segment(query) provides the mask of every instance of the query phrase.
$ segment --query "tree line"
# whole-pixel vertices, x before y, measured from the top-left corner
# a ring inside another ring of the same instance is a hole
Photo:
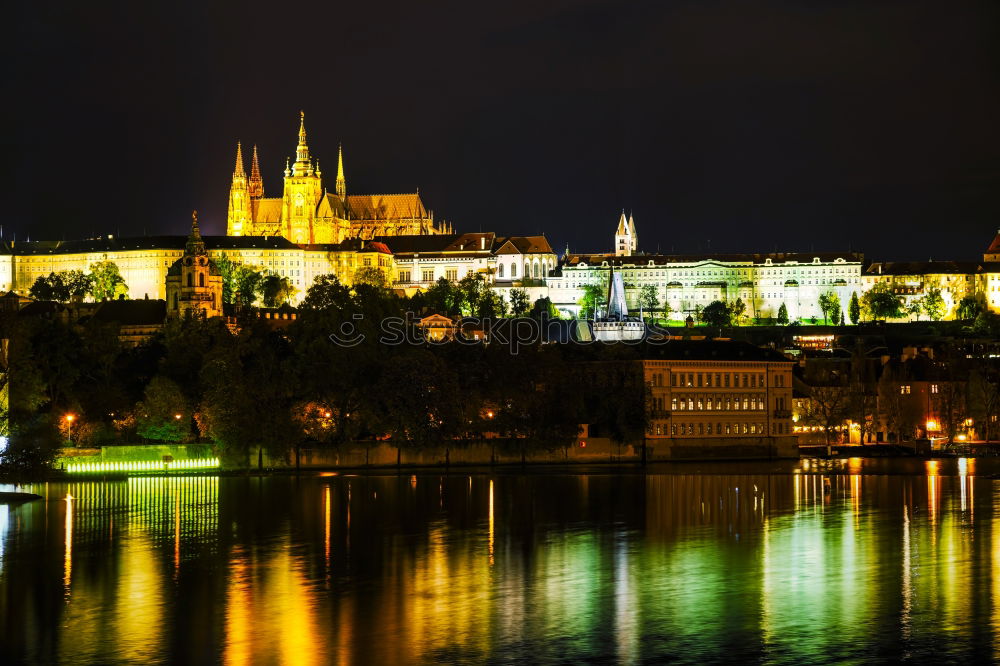
[[[600,429],[621,441],[643,434],[642,388],[608,394],[601,388],[581,384],[571,371],[579,360],[557,345],[526,344],[515,355],[502,345],[418,343],[388,346],[379,342],[383,318],[414,312],[462,312],[483,315],[500,306],[478,278],[452,284],[442,281],[427,292],[405,299],[372,278],[347,287],[333,276],[321,276],[306,293],[297,317],[287,329],[275,330],[262,319],[245,315],[237,335],[221,320],[186,319],[169,321],[157,337],[136,347],[123,346],[116,325],[89,320],[82,323],[7,314],[0,321],[8,345],[9,409],[5,415],[11,442],[6,458],[42,462],[70,438],[75,447],[144,442],[209,442],[230,465],[246,466],[258,446],[273,456],[288,459],[298,447],[336,447],[385,442],[402,451],[410,448],[463,446],[490,435],[498,446],[522,452],[568,446],[576,439],[579,423],[607,421]],[[333,343],[330,335],[351,326],[364,340],[352,346]],[[522,314],[548,317],[551,304],[519,305]],[[639,418],[630,424],[619,423],[616,416],[639,404]],[[234,295],[245,288],[234,278]]]

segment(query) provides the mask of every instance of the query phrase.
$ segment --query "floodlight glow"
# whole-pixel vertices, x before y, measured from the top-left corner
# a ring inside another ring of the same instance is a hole
[[[208,458],[206,459],[190,459],[169,461],[165,462],[151,461],[121,462],[99,462],[67,464],[66,471],[70,473],[138,472],[182,471],[217,468],[220,464],[218,458]]]

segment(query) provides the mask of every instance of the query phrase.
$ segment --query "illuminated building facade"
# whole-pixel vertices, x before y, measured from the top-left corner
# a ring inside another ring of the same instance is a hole
[[[863,256],[859,253],[787,253],[753,254],[657,255],[640,254],[627,244],[636,240],[633,220],[622,217],[615,234],[616,252],[603,254],[566,254],[559,270],[548,278],[549,296],[558,309],[567,315],[577,316],[584,286],[606,284],[609,268],[620,270],[624,278],[628,305],[634,311],[639,310],[638,297],[643,286],[653,285],[659,303],[668,304],[675,319],[694,314],[712,302],[718,300],[732,302],[740,298],[746,305],[746,315],[752,318],[774,318],[783,303],[791,320],[824,317],[819,305],[819,295],[829,292],[837,293],[845,310],[853,292],[861,294]],[[629,253],[622,254],[622,245],[630,248]]]
[[[174,318],[209,318],[223,316],[223,281],[222,274],[216,262],[209,257],[198,226],[196,212],[192,217],[192,228],[182,257],[176,260],[168,269],[165,284],[168,316]]]
[[[302,114],[294,162],[285,161],[282,197],[265,197],[256,146],[253,150],[250,177],[246,175],[241,144],[237,144],[236,161],[228,202],[227,236],[282,236],[296,244],[329,244],[357,238],[369,240],[377,236],[450,234],[449,225],[436,223],[432,212],[426,209],[418,192],[399,194],[348,194],[342,152],[338,150],[338,164],[334,192],[324,188],[319,162],[311,157]]]
[[[613,390],[625,390],[630,382],[643,381],[648,419],[645,440],[653,459],[695,457],[797,456],[797,440],[792,423],[792,370],[794,363],[779,353],[742,342],[713,340],[699,341],[674,339],[664,345],[649,345],[641,350],[641,360],[584,363],[584,381]],[[602,435],[594,424],[586,424],[584,429],[591,438]]]
[[[491,232],[424,236],[383,237],[376,239],[391,248],[397,269],[395,286],[399,288],[428,288],[441,278],[456,282],[469,275],[481,275],[501,289],[518,286],[544,289],[546,275],[556,267],[557,256],[544,236],[499,236]]]
[[[40,241],[5,243],[0,248],[0,289],[26,296],[37,278],[55,272],[75,270],[88,271],[92,263],[110,260],[116,264],[129,290],[130,299],[166,299],[166,281],[168,270],[184,253],[187,242],[185,236],[154,236],[133,238],[107,238],[72,241]],[[334,274],[346,285],[353,284],[355,271],[365,265],[381,268],[391,282],[394,278],[394,259],[385,244],[353,239],[337,244],[296,245],[281,237],[253,237],[201,236],[208,258],[217,260],[224,256],[235,262],[286,278],[297,291],[292,303],[300,301],[316,276]]]
[[[868,291],[880,282],[891,285],[892,292],[901,300],[904,313],[909,313],[913,307],[919,312],[919,303],[932,288],[940,289],[946,319],[953,319],[956,307],[964,297],[980,292],[986,292],[988,287],[997,285],[996,278],[1000,278],[1000,264],[993,265],[983,262],[928,261],[924,262],[876,262],[868,265],[862,277],[863,291]],[[1000,295],[994,290],[991,306],[995,306]],[[993,278],[991,286],[991,272]]]

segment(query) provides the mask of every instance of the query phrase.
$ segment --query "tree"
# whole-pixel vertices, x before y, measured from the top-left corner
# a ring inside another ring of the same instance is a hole
[[[215,262],[221,274],[223,291],[222,296],[223,303],[233,305],[235,300],[237,268],[240,264],[230,259],[224,252],[220,257],[216,258]]]
[[[528,312],[530,305],[530,301],[527,293],[524,289],[518,288],[512,288],[509,293],[511,310],[514,317],[522,317]]]
[[[868,318],[878,320],[902,317],[902,306],[900,300],[893,292],[892,285],[888,282],[877,282],[862,296],[861,305],[864,313]]]
[[[831,435],[839,430],[849,416],[851,404],[851,393],[848,387],[842,383],[832,383],[824,385],[809,387],[809,399],[804,417],[805,422],[820,426],[824,432],[827,445],[831,444]]]
[[[67,286],[64,281],[62,274],[58,273],[50,273],[47,277],[39,276],[35,281],[29,291],[29,295],[36,300],[65,302],[69,300],[69,291]]]
[[[654,319],[655,311],[659,306],[659,301],[656,292],[656,287],[653,285],[645,285],[641,287],[638,300],[640,306],[650,321]]]
[[[157,374],[146,387],[143,401],[138,404],[136,409],[138,433],[142,437],[159,441],[179,442],[189,437],[191,413],[185,396],[178,384],[163,376]]]
[[[789,320],[787,308],[784,302],[780,306],[777,315],[777,323],[783,326],[788,324]]]
[[[120,273],[118,266],[114,262],[107,260],[94,263],[90,265],[90,276],[92,280],[92,293],[96,301],[114,300],[128,295],[128,287]]]
[[[423,299],[428,309],[432,312],[448,316],[456,315],[460,313],[463,299],[463,295],[456,285],[442,277],[423,294]]]
[[[737,326],[744,325],[746,320],[746,305],[739,296],[730,308],[730,320],[732,324]]]
[[[548,297],[536,299],[529,313],[529,317],[540,321],[548,319],[558,319],[559,315],[557,310]]]
[[[936,287],[931,287],[920,301],[922,311],[931,321],[939,321],[945,316],[945,303],[940,289]]]
[[[595,318],[600,307],[606,303],[607,299],[607,288],[605,282],[601,281],[596,284],[583,285],[583,295],[578,303],[580,307],[580,317],[586,319]]]
[[[354,279],[354,284],[364,284],[375,287],[382,288],[388,287],[388,280],[384,271],[380,267],[364,266],[355,270]]]
[[[300,309],[321,311],[330,309],[345,310],[351,303],[351,296],[350,289],[340,283],[336,275],[330,274],[316,276],[312,285],[307,291],[305,296],[300,305]]]
[[[860,320],[861,314],[861,308],[857,293],[858,292],[852,292],[852,294],[849,305],[848,310],[849,315],[852,325],[857,325]]]
[[[982,313],[988,311],[988,307],[985,294],[981,292],[977,292],[965,296],[961,299],[956,309],[956,318],[960,320],[973,320]]]
[[[729,306],[725,301],[716,300],[705,307],[699,314],[699,318],[704,322],[710,326],[721,328],[730,325],[732,314]]]
[[[841,305],[839,296],[835,291],[830,291],[820,295],[819,300],[819,304],[824,317],[824,324],[833,319],[834,326],[837,323],[835,318],[839,313],[841,309]]]
[[[261,294],[265,274],[256,268],[242,264],[237,264],[234,279],[235,289],[234,298],[237,304],[243,307],[251,307]]]
[[[262,277],[260,290],[264,307],[275,308],[289,302],[294,295],[296,291],[287,277],[272,274]]]

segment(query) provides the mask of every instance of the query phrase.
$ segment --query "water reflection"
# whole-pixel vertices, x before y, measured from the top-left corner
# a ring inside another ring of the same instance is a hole
[[[298,663],[480,662],[491,656],[510,661],[732,660],[781,662],[993,657],[1000,624],[1000,486],[990,478],[998,464],[969,460],[914,462],[889,475],[883,461],[806,461],[793,467],[738,465],[665,468],[665,473],[566,475],[475,474],[285,478],[149,478],[107,483],[50,484],[35,489],[48,500],[0,511],[0,633],[3,661]]]

